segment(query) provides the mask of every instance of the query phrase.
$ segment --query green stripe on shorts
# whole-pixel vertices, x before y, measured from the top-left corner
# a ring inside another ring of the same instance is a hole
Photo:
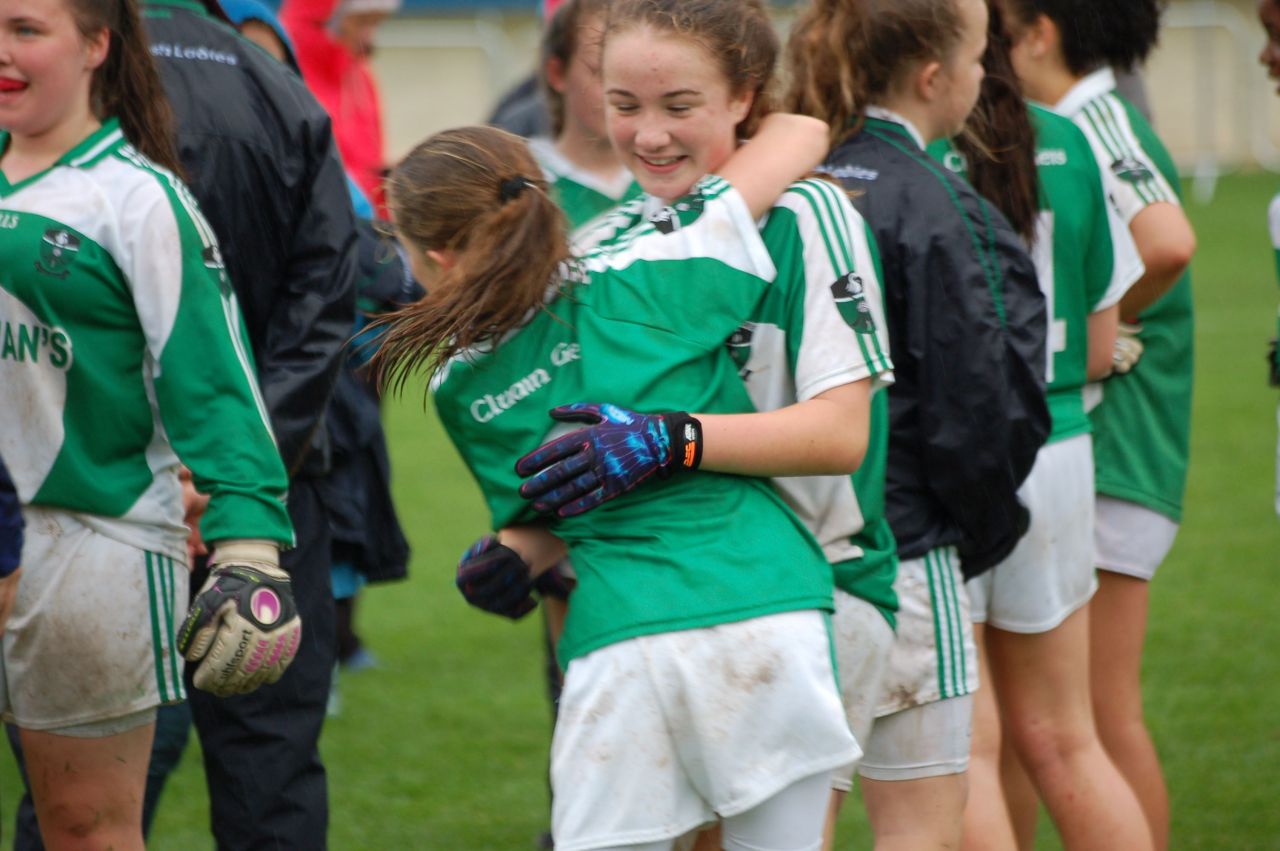
[[[168,702],[170,698],[166,682],[165,671],[161,654],[160,625],[159,608],[156,586],[157,582],[157,563],[161,556],[146,551],[145,556],[153,643],[154,669],[158,691],[162,702]]]

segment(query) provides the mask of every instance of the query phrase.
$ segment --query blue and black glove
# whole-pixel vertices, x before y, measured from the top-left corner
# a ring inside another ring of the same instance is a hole
[[[701,422],[684,411],[642,415],[611,404],[577,403],[554,408],[549,415],[557,421],[584,423],[588,426],[553,440],[521,458],[516,465],[517,473],[528,480],[520,487],[521,496],[532,501],[537,512],[552,512],[562,518],[580,515],[631,490],[655,475],[666,479],[677,471],[697,469],[703,452]]]

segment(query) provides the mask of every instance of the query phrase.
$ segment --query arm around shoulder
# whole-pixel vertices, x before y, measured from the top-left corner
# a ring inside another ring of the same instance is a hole
[[[828,128],[825,122],[812,117],[787,113],[773,113],[764,118],[756,135],[736,151],[718,172],[727,181],[740,193],[754,217],[761,217],[791,183],[812,171],[822,160],[828,149]]]

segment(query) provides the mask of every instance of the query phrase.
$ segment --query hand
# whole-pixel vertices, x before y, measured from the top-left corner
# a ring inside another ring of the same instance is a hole
[[[1117,335],[1113,350],[1112,360],[1114,374],[1123,375],[1131,371],[1143,354],[1144,346],[1140,338],[1142,327],[1138,324],[1121,321],[1118,326]]]
[[[223,541],[215,545],[209,578],[191,604],[191,608],[178,633],[177,649],[189,662],[199,662],[193,678],[194,686],[219,696],[248,693],[263,685],[278,681],[299,650],[302,622],[297,612],[288,575],[278,567],[277,544],[263,541]]]
[[[528,479],[520,488],[521,497],[532,500],[535,511],[555,513],[562,518],[580,515],[631,490],[654,475],[665,479],[677,471],[696,469],[702,454],[701,427],[699,421],[683,411],[651,415],[636,413],[611,404],[577,403],[552,409],[550,416],[557,421],[586,423],[590,425],[549,442],[521,458],[516,465],[517,474]]]
[[[15,571],[6,576],[0,578],[0,636],[3,634],[14,605],[22,571],[20,566]]]
[[[188,570],[193,570],[197,557],[208,555],[208,550],[200,531],[200,522],[209,502],[209,497],[196,490],[189,469],[184,466],[178,471],[181,485],[184,511],[184,523],[190,532],[187,543],[188,561]]]
[[[517,552],[501,543],[494,536],[486,535],[475,542],[463,555],[458,565],[455,582],[459,590],[470,605],[514,620],[520,619],[536,607],[537,602],[532,593],[534,585],[529,566]]]

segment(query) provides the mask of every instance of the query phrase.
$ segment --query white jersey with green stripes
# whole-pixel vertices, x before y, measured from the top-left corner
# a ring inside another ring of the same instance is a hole
[[[753,408],[724,342],[753,311],[777,274],[742,198],[724,180],[708,176],[686,197],[600,249],[566,265],[564,279],[554,282],[544,308],[495,346],[467,352],[452,359],[433,381],[434,398],[443,426],[482,489],[495,528],[536,519],[519,493],[514,461],[553,435],[549,408],[577,402],[610,402],[642,412],[685,410],[713,413],[745,413]],[[786,611],[832,608],[832,573],[814,539],[764,479],[702,472],[646,484],[594,511],[557,522],[551,529],[565,541],[579,582],[557,653],[563,664],[603,646],[635,636],[710,626]]]
[[[874,242],[865,223],[840,187],[826,180],[807,179],[791,185],[761,222],[761,234],[778,273],[749,322],[737,329],[727,342],[757,411],[771,411],[812,398],[832,388],[870,378],[875,392],[893,380]],[[781,477],[773,480],[778,491],[818,540],[833,568],[837,587],[877,606],[891,622],[898,603],[893,587],[896,574],[896,546],[884,515],[884,463],[887,450],[887,409],[873,403],[872,428],[864,467],[854,476]],[[660,199],[645,195],[601,217],[574,235],[577,249],[610,245],[646,222],[664,205]]]
[[[0,409],[0,447],[23,504],[70,510],[100,533],[145,550],[185,560],[186,531],[177,472],[181,462],[191,469],[197,488],[212,498],[201,528],[206,539],[261,538],[292,544],[293,534],[283,502],[287,482],[257,385],[247,339],[213,234],[183,184],[128,145],[116,121],[110,120],[47,170],[12,184],[0,174],[0,379],[6,398]],[[0,130],[0,152],[9,142]]]
[[[1175,521],[1180,521],[1188,464],[1194,340],[1191,278],[1189,269],[1154,303],[1137,317],[1144,354],[1129,373],[1113,376],[1100,384],[1101,400],[1088,412],[1094,432],[1097,493],[1143,505]],[[1101,167],[1107,195],[1126,227],[1148,206],[1158,203],[1180,205],[1177,171],[1166,149],[1142,115],[1114,91],[1114,74],[1104,68],[1080,79],[1052,109],[1072,119],[1084,132]]]
[[[565,213],[570,229],[575,229],[608,210],[639,195],[641,190],[629,171],[620,166],[612,177],[603,177],[576,166],[556,148],[553,140],[543,137],[528,139],[528,147],[541,168],[550,187],[553,198]]]

